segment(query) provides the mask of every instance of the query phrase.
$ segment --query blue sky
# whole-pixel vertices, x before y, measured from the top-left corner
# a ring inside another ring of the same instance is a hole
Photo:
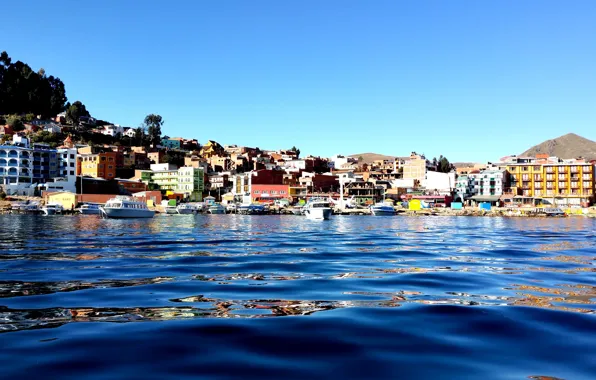
[[[21,1],[4,2],[0,27],[0,50],[64,80],[69,101],[81,100],[95,117],[127,126],[138,126],[146,114],[159,113],[165,120],[165,134],[271,149],[299,146],[304,154],[324,155],[370,152],[397,155],[418,151],[431,157],[443,154],[453,161],[486,161],[522,151],[540,141],[573,132],[596,141],[596,1],[503,0],[437,1],[270,0],[167,1]]]

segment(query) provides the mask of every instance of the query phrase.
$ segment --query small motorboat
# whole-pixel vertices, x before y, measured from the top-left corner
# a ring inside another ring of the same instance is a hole
[[[328,201],[322,200],[315,200],[308,203],[304,207],[304,214],[308,219],[317,220],[328,220],[332,214],[332,210]]]
[[[226,212],[226,208],[220,204],[218,203],[214,203],[208,206],[208,213],[211,214],[225,214]]]
[[[370,208],[372,215],[377,216],[391,216],[395,214],[395,211],[393,207],[385,203],[378,203],[371,206],[370,207]]]
[[[169,205],[165,207],[165,213],[169,215],[178,215],[179,213],[177,209],[177,206],[171,205]]]
[[[83,215],[97,215],[101,214],[100,204],[84,204],[79,208],[77,210],[78,212]]]
[[[199,212],[199,208],[197,205],[189,203],[185,203],[177,206],[176,209],[178,214],[186,215],[191,214],[196,214]]]
[[[41,208],[42,213],[45,215],[52,215],[61,214],[63,210],[62,206],[58,204],[47,204]]]

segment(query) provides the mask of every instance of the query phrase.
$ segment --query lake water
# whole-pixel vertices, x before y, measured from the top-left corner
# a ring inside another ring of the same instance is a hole
[[[330,221],[311,221],[295,216],[252,216],[230,215],[158,216],[151,220],[103,220],[93,216],[24,216],[0,215],[0,377],[7,378],[185,378],[343,378],[596,379],[596,220],[579,218],[558,219],[336,216]]]

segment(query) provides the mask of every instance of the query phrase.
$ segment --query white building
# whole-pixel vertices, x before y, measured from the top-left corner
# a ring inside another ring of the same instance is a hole
[[[155,172],[156,171],[168,171],[177,170],[178,168],[175,164],[167,163],[162,163],[160,164],[151,164],[150,166],[150,170]]]
[[[488,169],[477,173],[467,174],[471,181],[472,191],[473,195],[492,196],[500,196],[503,194],[503,190],[505,177],[505,171],[503,170]]]
[[[436,191],[442,194],[450,194],[455,187],[456,183],[455,172],[445,173],[433,171],[426,171],[424,179],[421,182],[421,186],[430,191]]]
[[[54,133],[59,133],[63,130],[62,129],[59,125],[51,123],[52,124],[47,124],[43,125],[43,130],[47,132]]]
[[[105,125],[107,126],[103,126],[102,134],[107,135],[114,137],[118,134],[123,134],[124,130],[120,125]]]
[[[196,168],[189,166],[178,168],[178,177],[176,191],[185,194],[190,201],[202,201],[202,193],[204,189],[204,173],[203,168]]]
[[[503,189],[506,178],[506,171],[493,168],[474,173],[471,173],[458,177],[456,184],[456,199],[458,198],[464,201],[471,198],[472,200],[479,201],[484,201],[497,202],[501,195],[503,195]]]
[[[134,138],[136,135],[136,131],[134,128],[130,128],[126,127],[127,128],[123,128],[123,136],[126,136],[130,138]]]

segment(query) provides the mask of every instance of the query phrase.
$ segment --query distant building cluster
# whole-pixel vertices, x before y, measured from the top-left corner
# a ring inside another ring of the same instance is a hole
[[[156,145],[101,145],[74,143],[77,131],[64,124],[64,115],[59,115],[52,121],[27,123],[24,131],[16,133],[8,126],[0,126],[0,134],[6,142],[0,146],[0,185],[7,194],[39,195],[43,192],[67,192],[77,194],[132,194],[144,192],[159,192],[163,197],[185,201],[200,201],[209,194],[219,200],[270,203],[281,201],[292,204],[315,196],[346,197],[356,204],[371,204],[387,198],[406,200],[416,197],[438,204],[454,201],[469,205],[487,201],[494,205],[516,205],[548,203],[555,205],[584,206],[593,204],[595,191],[594,162],[581,159],[563,159],[541,155],[534,157],[507,156],[495,162],[439,171],[439,165],[414,152],[407,156],[364,162],[357,158],[341,155],[326,158],[310,156],[302,157],[296,148],[285,150],[264,150],[254,147],[223,145],[211,140],[202,145],[197,140],[165,136]],[[30,143],[29,137],[41,130],[52,134],[69,132],[62,145],[53,150],[48,144]],[[133,142],[140,131],[116,125],[105,125],[92,129],[91,133],[113,136],[126,136]],[[86,123],[95,123],[91,117]]]

